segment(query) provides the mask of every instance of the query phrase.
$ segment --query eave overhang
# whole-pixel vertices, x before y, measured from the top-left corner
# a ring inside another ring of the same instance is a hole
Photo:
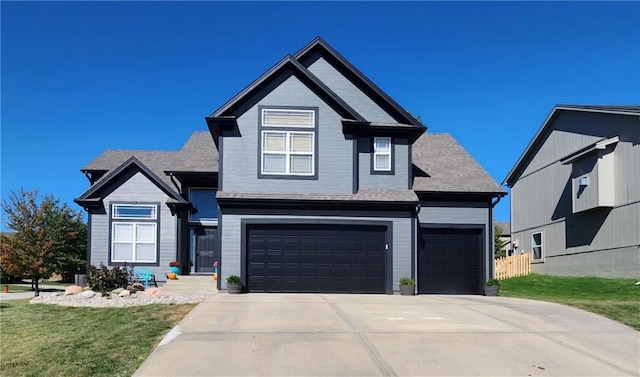
[[[358,210],[379,211],[383,210],[388,211],[406,211],[415,210],[418,201],[385,201],[363,200],[341,200],[337,201],[327,200],[268,199],[226,198],[217,198],[217,201],[221,208],[251,208],[280,210],[287,209],[302,209],[325,210]]]
[[[394,123],[386,123],[362,121],[357,121],[346,119],[342,119],[343,133],[359,136],[382,136],[407,137],[412,145],[427,129],[422,125],[418,126],[406,124]]]
[[[619,137],[615,135],[615,137],[604,139],[584,148],[573,153],[567,156],[560,160],[561,164],[566,165],[570,164],[577,160],[587,156],[598,150],[606,150],[609,146],[617,144],[619,141]]]

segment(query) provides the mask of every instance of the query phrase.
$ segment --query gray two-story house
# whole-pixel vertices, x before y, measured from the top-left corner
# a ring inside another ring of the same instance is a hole
[[[511,190],[511,240],[515,253],[531,252],[534,272],[555,275],[621,277],[640,278],[640,106],[566,105],[556,105],[545,120],[504,181]]]
[[[149,151],[107,150],[82,169],[90,181],[90,188],[75,201],[88,211],[90,233],[89,264],[147,266],[162,281],[172,259],[181,262],[181,274],[210,274],[216,264],[219,273],[218,288],[226,289],[226,276],[239,275],[247,292],[394,293],[402,276],[416,278],[418,293],[481,293],[483,281],[492,276],[493,206],[506,193],[449,134],[428,134],[425,127],[323,40],[318,37],[294,55],[288,55],[206,118],[209,132],[195,132],[180,151]]]

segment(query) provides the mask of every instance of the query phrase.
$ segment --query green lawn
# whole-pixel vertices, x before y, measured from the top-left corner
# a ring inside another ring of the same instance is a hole
[[[124,308],[76,308],[42,304],[31,304],[26,300],[0,301],[0,365],[1,375],[12,376],[131,376],[148,356],[164,334],[177,323],[193,308],[196,304],[176,305],[152,305]]]
[[[633,279],[616,279],[589,277],[562,277],[532,274],[527,276],[513,278],[501,281],[500,296],[528,298],[559,303],[579,308],[611,318],[634,328],[640,331],[640,285],[633,285],[639,280]]]

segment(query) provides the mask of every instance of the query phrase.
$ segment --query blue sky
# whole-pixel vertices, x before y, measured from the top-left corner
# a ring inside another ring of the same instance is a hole
[[[431,132],[450,132],[500,184],[555,103],[590,104],[640,104],[640,2],[581,2],[425,2],[285,3],[161,2],[108,3],[94,2],[1,2],[1,197],[21,187],[52,194],[76,208],[72,200],[87,188],[88,182],[79,169],[107,148],[178,150],[194,130],[206,130],[205,117],[287,54],[295,52],[319,34],[406,109],[422,117]],[[496,208],[496,220],[509,220],[508,198]]]

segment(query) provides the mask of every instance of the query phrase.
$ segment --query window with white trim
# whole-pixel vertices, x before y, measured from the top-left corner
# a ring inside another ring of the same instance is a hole
[[[373,161],[374,163],[373,171],[392,171],[391,137],[375,137],[373,145],[374,153]]]
[[[315,111],[311,110],[285,109],[262,109],[261,158],[261,165],[260,170],[262,175],[314,176],[315,172],[315,131],[303,131],[297,129],[304,128],[315,128]]]
[[[112,204],[111,243],[111,262],[120,263],[126,262],[131,263],[156,263],[157,259],[158,225],[158,206],[151,204]]]
[[[544,255],[543,254],[542,232],[536,232],[538,233],[533,233],[531,237],[532,251],[533,260],[542,260]]]

